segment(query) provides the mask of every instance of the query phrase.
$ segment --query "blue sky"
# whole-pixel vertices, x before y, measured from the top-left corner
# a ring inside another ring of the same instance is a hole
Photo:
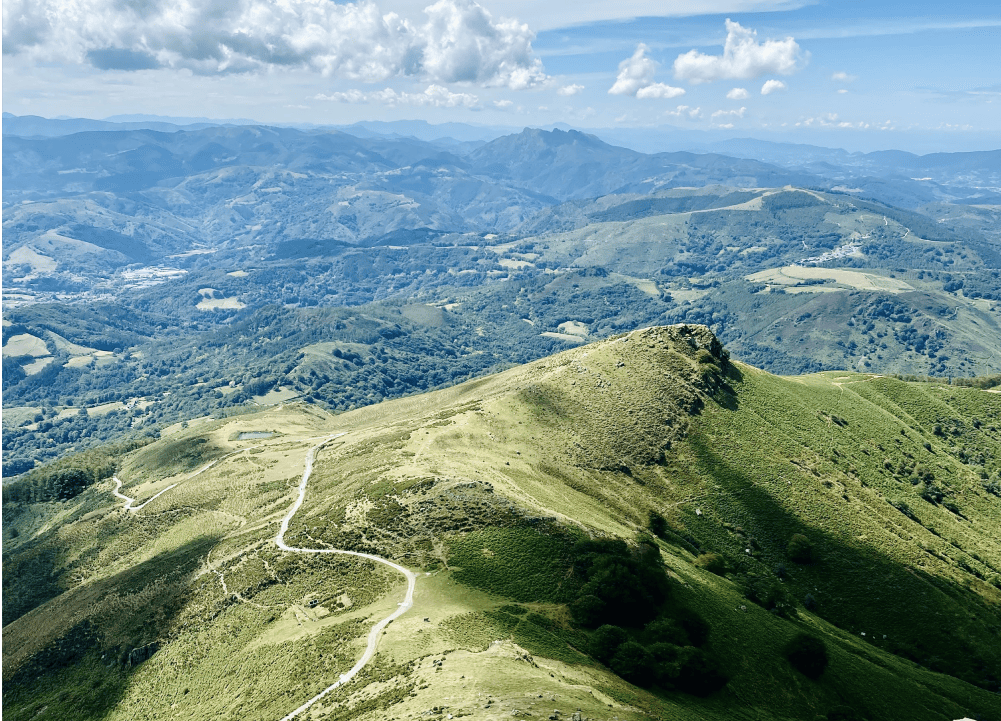
[[[638,127],[705,131],[713,136],[755,137],[869,150],[896,147],[926,151],[1001,147],[1001,4],[994,2],[801,2],[782,0],[634,0],[555,3],[536,0],[483,1],[480,7],[469,0],[366,0],[351,6],[322,0],[170,0],[80,0],[69,6],[60,0],[4,0],[3,110],[21,115],[102,117],[125,113],[252,118],[267,122],[347,123],[368,119],[419,119],[517,127],[562,122],[585,128]]]

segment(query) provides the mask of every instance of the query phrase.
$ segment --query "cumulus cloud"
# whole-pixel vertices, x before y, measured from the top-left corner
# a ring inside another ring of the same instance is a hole
[[[578,94],[584,89],[584,85],[574,84],[563,86],[556,90],[558,94],[562,96],[573,96]]]
[[[674,111],[665,111],[664,115],[669,117],[686,118],[693,120],[702,117],[702,112],[700,107],[693,108],[686,105],[678,105]]]
[[[672,98],[685,94],[685,90],[660,83],[654,83],[654,76],[660,64],[646,56],[650,48],[643,43],[639,43],[633,55],[620,63],[616,81],[608,91],[609,94],[634,96],[641,99]]]
[[[394,13],[383,13],[373,0],[339,4],[325,0],[96,0],[10,0],[3,4],[3,54],[28,54],[41,61],[85,62],[102,69],[135,70],[157,68],[185,68],[202,75],[265,71],[275,68],[306,68],[329,75],[375,83],[396,76],[419,77],[438,83],[467,82],[521,89],[540,84],[547,79],[539,59],[533,56],[534,32],[514,19],[496,19],[473,0],[439,0],[425,9],[426,21],[416,24]]]
[[[313,99],[349,103],[372,103],[393,106],[407,105],[421,107],[453,108],[460,107],[475,110],[483,109],[476,95],[465,93],[455,93],[440,85],[431,84],[421,93],[411,93],[388,88],[378,91],[366,92],[356,89],[328,94],[317,94]],[[510,105],[512,101],[498,101]],[[499,108],[505,106],[495,103]]]
[[[711,118],[714,120],[721,117],[732,117],[743,118],[746,112],[746,107],[742,107],[738,110],[718,110],[712,113]]]
[[[728,19],[726,23],[727,35],[722,55],[707,55],[694,49],[677,57],[673,64],[675,78],[695,83],[713,82],[720,79],[755,78],[765,74],[791,74],[801,67],[807,56],[791,36],[781,40],[767,40],[762,43],[756,42],[756,32]]]
[[[842,71],[832,73],[831,80],[838,82],[853,82],[857,77]]]
[[[771,79],[764,83],[761,89],[761,95],[768,95],[786,89],[787,87],[785,83],[779,80]]]
[[[636,93],[636,97],[640,99],[668,99],[684,95],[686,91],[682,88],[670,86],[663,83],[655,83],[639,89]]]
[[[493,101],[494,106],[499,109],[505,109],[510,107],[514,104],[512,100],[506,99],[501,100]]]
[[[735,87],[728,92],[726,96],[728,99],[735,100],[741,100],[749,98],[749,92],[744,88]]]
[[[847,129],[868,129],[872,127],[872,124],[862,121],[855,123],[840,120],[837,113],[828,113],[821,115],[805,119],[795,123],[795,127],[817,127]]]

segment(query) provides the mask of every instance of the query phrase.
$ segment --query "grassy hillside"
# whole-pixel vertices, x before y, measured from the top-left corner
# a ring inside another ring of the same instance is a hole
[[[319,451],[306,497],[285,538],[291,545],[368,550],[420,571],[413,609],[386,628],[375,663],[315,707],[315,718],[547,718],[554,709],[598,719],[931,719],[999,716],[1001,605],[1001,428],[1001,393],[944,384],[912,383],[870,374],[829,373],[783,378],[731,361],[715,336],[700,326],[673,326],[637,331],[434,393],[391,401],[334,416],[302,403],[196,425],[117,459],[124,494],[142,500],[178,483],[138,513],[124,512],[105,480],[66,500],[4,507],[4,716],[20,718],[279,718],[333,681],[360,655],[368,629],[400,601],[404,580],[367,561],[281,553],[272,540],[298,484],[306,451],[326,435],[345,433]],[[813,675],[788,646],[801,633],[819,641],[828,664]],[[199,463],[220,461],[199,475]]]

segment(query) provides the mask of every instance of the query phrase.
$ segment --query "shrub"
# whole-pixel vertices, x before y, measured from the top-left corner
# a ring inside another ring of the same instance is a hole
[[[930,503],[935,504],[941,503],[945,497],[945,492],[934,484],[930,483],[927,483],[921,492],[921,498]]]
[[[608,664],[620,646],[628,640],[628,633],[620,627],[611,625],[603,625],[595,631],[590,640],[590,650],[592,656],[603,663]]]
[[[667,534],[668,528],[668,524],[664,516],[655,511],[650,511],[649,518],[648,527],[655,536],[662,538]]]
[[[688,635],[682,627],[676,620],[667,617],[661,616],[648,624],[645,629],[646,637],[649,641],[660,644],[671,644],[675,646],[682,646],[689,645],[689,639]]]
[[[693,649],[686,661],[680,667],[675,683],[676,687],[683,692],[700,697],[708,696],[724,687],[728,680],[712,659],[701,650]]]
[[[796,533],[792,536],[787,547],[787,554],[790,560],[802,564],[810,564],[814,559],[814,551],[812,543],[805,535]]]
[[[640,644],[634,641],[627,641],[620,645],[609,665],[616,674],[633,684],[640,686],[648,686],[652,684],[655,676],[654,656]]]
[[[828,659],[826,648],[821,640],[808,634],[800,632],[786,646],[786,656],[793,667],[811,679],[818,679],[828,665]]]
[[[593,595],[583,595],[570,604],[570,611],[575,621],[579,624],[586,627],[592,627],[598,624],[605,612],[606,608],[606,603],[601,599]]]
[[[785,587],[774,577],[766,574],[752,573],[747,574],[742,584],[742,588],[745,598],[780,616],[787,616],[794,610],[794,603]]]
[[[804,606],[807,610],[811,611],[815,610],[817,606],[817,602],[815,598],[811,593],[807,593],[804,599]]]
[[[723,576],[726,571],[726,564],[725,560],[721,555],[714,553],[708,553],[699,555],[695,562],[696,566],[717,575]]]
[[[698,647],[704,645],[708,639],[711,629],[709,625],[699,614],[692,610],[688,609],[681,609],[677,615],[677,619],[683,629],[687,635],[691,645]]]
[[[659,560],[659,554],[645,543],[635,557],[623,541],[585,541],[574,548],[574,571],[587,580],[580,591],[578,600],[571,604],[571,611],[579,624],[590,626],[606,623],[625,626],[639,626],[656,617],[659,606],[668,598],[670,591],[668,578]]]

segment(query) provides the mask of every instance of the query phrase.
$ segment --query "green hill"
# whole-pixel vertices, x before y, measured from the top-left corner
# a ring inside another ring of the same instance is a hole
[[[391,401],[334,416],[302,403],[192,426],[117,458],[123,494],[150,505],[126,512],[107,478],[62,501],[4,504],[3,714],[10,719],[280,718],[338,679],[361,655],[370,627],[395,609],[406,588],[402,576],[370,560],[279,551],[273,540],[294,499],[308,449],[340,433],[318,451],[302,505],[284,538],[291,546],[371,552],[419,572],[413,608],[385,629],[374,662],[303,715],[321,719],[504,718],[568,718],[577,708],[590,719],[948,719],[1001,717],[1001,543],[1001,395],[989,390],[841,372],[782,378],[734,361],[707,329],[689,324],[636,331],[441,391]]]

